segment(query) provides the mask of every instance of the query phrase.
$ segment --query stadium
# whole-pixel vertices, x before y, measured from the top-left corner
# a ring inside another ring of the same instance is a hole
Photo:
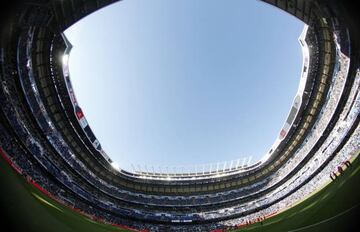
[[[287,118],[273,146],[265,156],[254,164],[238,163],[221,167],[183,172],[140,170],[130,172],[117,167],[109,156],[105,153],[87,121],[77,101],[72,86],[67,62],[72,46],[63,33],[67,28],[88,15],[116,1],[110,0],[73,0],[69,1],[47,0],[26,0],[11,6],[2,16],[1,34],[0,99],[0,169],[2,225],[10,231],[214,231],[355,231],[360,224],[356,219],[360,204],[359,172],[360,132],[360,89],[359,26],[355,19],[356,11],[346,1],[300,0],[263,0],[264,4],[270,4],[303,21],[306,25],[299,39],[303,54],[303,66],[298,90]]]

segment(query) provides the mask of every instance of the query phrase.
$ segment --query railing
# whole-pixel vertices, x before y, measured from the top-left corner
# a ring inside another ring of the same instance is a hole
[[[235,160],[204,164],[197,165],[163,166],[152,166],[136,164],[137,165],[131,164],[132,172],[137,174],[144,178],[159,177],[167,177],[171,178],[182,177],[188,177],[190,176],[196,178],[196,177],[213,176],[221,175],[226,173],[227,174],[230,172],[235,172],[245,170],[252,165],[251,164],[252,156],[245,157]]]

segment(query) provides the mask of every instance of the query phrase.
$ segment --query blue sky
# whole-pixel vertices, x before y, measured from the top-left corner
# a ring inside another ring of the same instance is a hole
[[[298,87],[302,63],[302,56],[298,38],[303,28],[303,23],[291,16],[265,3],[251,0],[230,0],[224,1],[214,0],[184,0],[180,1],[168,0],[125,0],[102,9],[85,18],[67,30],[65,34],[73,45],[69,61],[71,78],[77,98],[92,129],[108,155],[122,167],[129,170],[131,163],[150,166],[165,166],[212,163],[233,160],[246,156],[253,156],[253,161],[260,159],[269,149],[275,140],[286,118]]]

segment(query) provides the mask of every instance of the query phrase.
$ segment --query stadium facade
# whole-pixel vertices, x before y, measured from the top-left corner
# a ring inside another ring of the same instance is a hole
[[[0,103],[0,154],[15,170],[59,202],[105,223],[123,226],[130,229],[148,231],[208,231],[241,227],[255,221],[259,221],[291,207],[330,182],[329,175],[345,168],[357,158],[360,148],[359,114],[360,110],[360,75],[358,26],[344,4],[336,1],[304,0],[265,0],[265,4],[270,4],[283,10],[307,24],[299,40],[303,50],[303,68],[300,79],[299,89],[288,117],[273,146],[263,159],[252,165],[234,165],[227,168],[185,173],[145,171],[131,172],[117,168],[101,147],[76,100],[71,84],[67,61],[72,47],[62,32],[82,18],[95,11],[116,1],[101,0],[74,1],[32,0],[15,5],[7,16],[1,29]]]

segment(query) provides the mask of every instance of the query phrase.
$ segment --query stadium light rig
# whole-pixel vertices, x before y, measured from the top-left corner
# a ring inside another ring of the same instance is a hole
[[[64,54],[62,57],[62,63],[63,65],[67,65],[68,63],[69,58],[69,54]]]
[[[115,170],[120,171],[120,168],[118,164],[114,162],[112,162],[111,165]]]

